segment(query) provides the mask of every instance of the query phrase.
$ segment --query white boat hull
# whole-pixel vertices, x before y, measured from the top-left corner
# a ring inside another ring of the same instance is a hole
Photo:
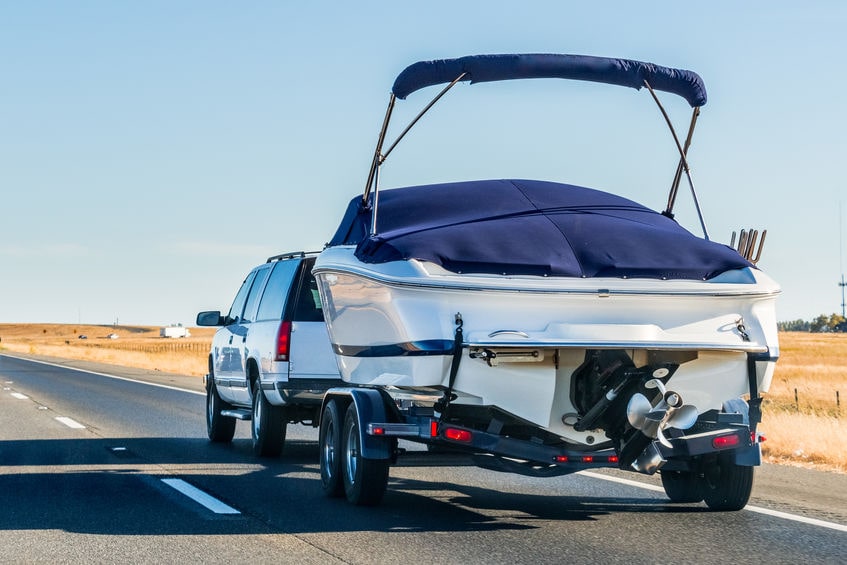
[[[327,324],[342,378],[351,384],[389,386],[407,389],[440,391],[449,386],[456,314],[463,318],[463,353],[453,387],[457,404],[492,406],[574,442],[589,444],[600,440],[597,430],[576,431],[566,416],[580,411],[574,406],[572,376],[586,359],[586,350],[625,350],[637,368],[659,359],[683,360],[666,384],[701,412],[720,408],[725,401],[749,392],[748,354],[754,354],[759,393],[768,391],[778,350],[774,304],[780,288],[764,274],[754,269],[736,270],[707,281],[472,275],[451,273],[435,265],[414,260],[365,265],[356,259],[352,245],[327,248],[318,258],[314,271],[319,283]],[[484,351],[494,352],[496,360],[485,357]]]

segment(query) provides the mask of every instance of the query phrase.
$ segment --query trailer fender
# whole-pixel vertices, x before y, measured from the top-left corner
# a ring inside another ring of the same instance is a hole
[[[761,446],[758,442],[751,446],[737,449],[732,452],[733,463],[740,466],[761,466]],[[747,402],[740,398],[726,400],[723,404],[723,412],[741,414],[742,418],[742,423],[749,426],[751,422],[750,413],[750,408]]]
[[[388,421],[388,417],[383,397],[378,390],[363,388],[334,388],[327,391],[323,399],[321,413],[323,413],[323,408],[329,400],[334,399],[339,400],[344,407],[345,413],[351,404],[355,405],[358,416],[359,424],[358,428],[362,457],[369,459],[392,459],[392,442],[390,438],[376,437],[365,432],[369,423],[384,423]]]

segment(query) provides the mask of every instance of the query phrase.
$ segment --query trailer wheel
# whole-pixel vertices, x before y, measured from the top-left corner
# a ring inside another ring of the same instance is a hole
[[[333,399],[328,401],[323,411],[320,422],[319,442],[320,448],[320,464],[322,488],[325,494],[330,497],[339,497],[344,495],[344,486],[341,474],[341,464],[342,448],[341,444],[342,432],[341,426],[343,425],[337,401]]]
[[[207,433],[210,440],[217,443],[227,443],[232,440],[235,432],[236,420],[232,418],[221,415],[221,411],[230,408],[230,405],[221,399],[218,393],[213,374],[210,370],[206,392],[206,415]]]
[[[251,431],[252,429],[252,442],[254,454],[261,457],[276,457],[280,455],[283,449],[286,434],[287,422],[285,415],[285,407],[270,404],[263,392],[258,378],[256,378],[253,387],[253,409]]]
[[[660,473],[663,487],[668,498],[675,503],[694,503],[703,501],[703,486],[701,478],[695,473],[688,471],[661,471]]]
[[[736,511],[742,509],[747,504],[752,490],[754,471],[754,466],[741,466],[734,463],[731,453],[721,453],[714,464],[704,469],[704,476],[702,480],[704,501],[710,509],[720,511]]]
[[[387,488],[389,460],[379,459],[369,459],[362,457],[359,432],[359,418],[355,403],[351,403],[346,412],[343,431],[343,447],[342,472],[345,494],[348,501],[356,505],[367,506],[373,506],[379,504]]]

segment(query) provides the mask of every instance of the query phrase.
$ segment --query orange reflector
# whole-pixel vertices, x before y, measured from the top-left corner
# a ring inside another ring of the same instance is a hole
[[[737,446],[739,443],[739,439],[737,435],[730,435],[728,436],[720,436],[713,439],[712,443],[714,448],[719,449],[727,448]]]
[[[447,428],[444,433],[446,438],[454,441],[465,442],[470,442],[472,438],[471,432],[464,430],[452,428]]]

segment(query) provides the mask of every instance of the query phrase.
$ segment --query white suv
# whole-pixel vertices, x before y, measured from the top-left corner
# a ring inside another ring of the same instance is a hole
[[[316,283],[311,271],[317,253],[295,252],[272,257],[248,273],[227,315],[223,316],[220,311],[201,312],[197,317],[198,326],[223,326],[215,333],[209,357],[209,372],[205,380],[207,403],[206,417],[208,437],[214,442],[232,441],[237,420],[252,420],[253,450],[259,456],[278,456],[282,451],[288,423],[303,423],[314,427],[318,425],[323,394],[329,388],[342,384],[326,328]]]

